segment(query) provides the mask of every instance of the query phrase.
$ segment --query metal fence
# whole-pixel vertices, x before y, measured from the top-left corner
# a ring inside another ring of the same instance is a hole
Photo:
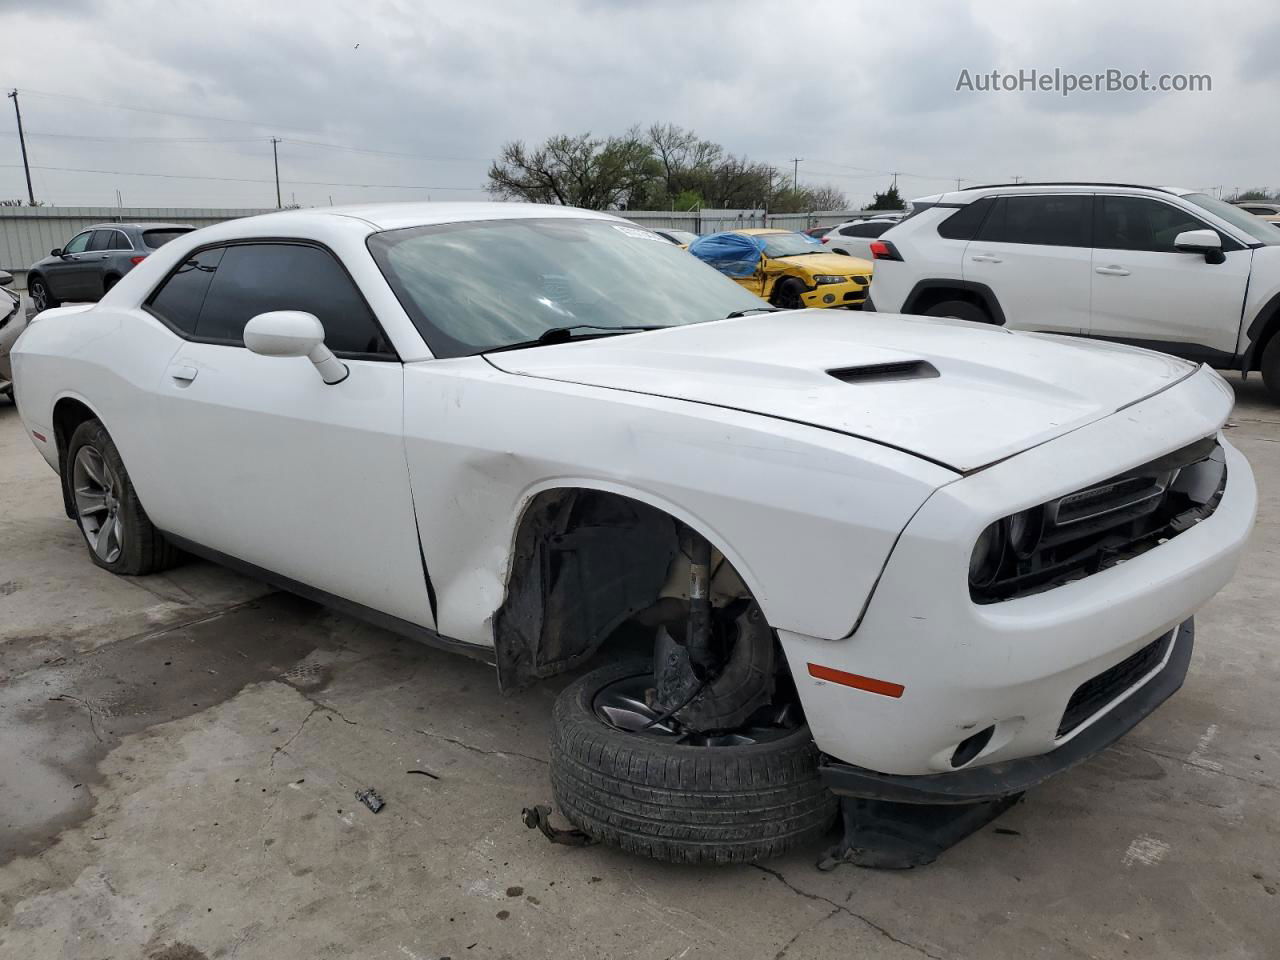
[[[54,248],[61,247],[79,231],[92,224],[106,222],[178,222],[200,227],[236,218],[272,212],[268,209],[227,209],[104,207],[0,207],[0,268],[14,274],[14,286],[24,290],[26,269]],[[876,211],[820,211],[808,213],[773,214],[763,210],[702,209],[694,211],[616,211],[620,215],[642,226],[675,228],[701,234],[733,229],[769,227],[797,230],[820,226],[833,226],[846,220],[873,215]]]
[[[199,227],[241,217],[270,212],[264,209],[132,208],[126,207],[0,207],[0,268],[14,274],[14,286],[25,289],[25,274],[29,266],[49,253],[51,249],[61,247],[78,232],[96,223],[113,222],[169,222],[186,223]]]

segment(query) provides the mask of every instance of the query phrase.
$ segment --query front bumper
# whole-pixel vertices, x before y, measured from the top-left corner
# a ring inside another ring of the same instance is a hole
[[[1049,753],[945,773],[915,776],[898,776],[883,774],[830,760],[819,768],[826,786],[838,795],[914,804],[960,804],[975,803],[1020,793],[1104,750],[1129,731],[1180,688],[1187,673],[1194,644],[1194,619],[1189,619],[1171,631],[1168,655],[1160,669],[1080,734]]]
[[[805,308],[861,307],[865,300],[870,284],[864,285],[850,282],[831,284],[822,284],[804,292],[800,297]]]
[[[1215,513],[1144,554],[1089,576],[1030,595],[988,604],[971,601],[965,571],[978,533],[992,520],[1075,491],[1215,433],[1230,409],[1230,387],[1205,369],[1177,386],[1104,419],[939,488],[917,512],[900,536],[860,621],[845,640],[826,640],[778,629],[816,745],[836,762],[878,774],[905,777],[958,777],[978,768],[1053,755],[1103,722],[1124,700],[1118,695],[1100,704],[1081,723],[1062,733],[1059,728],[1074,694],[1083,684],[1119,666],[1191,616],[1231,578],[1252,528],[1258,498],[1249,462],[1220,436],[1227,465],[1227,482]],[[830,679],[831,671],[886,682],[883,689],[858,689]],[[954,766],[958,746],[991,726],[993,730],[981,747]],[[811,672],[811,664],[828,668],[825,677]]]

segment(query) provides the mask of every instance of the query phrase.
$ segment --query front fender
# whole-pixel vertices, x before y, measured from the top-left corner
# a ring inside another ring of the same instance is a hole
[[[477,357],[406,365],[405,443],[424,551],[438,596],[440,632],[467,642],[493,644],[491,617],[503,603],[516,531],[527,504],[542,491],[573,486],[616,493],[662,511],[699,529],[732,561],[772,624],[830,640],[849,635],[902,527],[935,488],[956,478],[954,473],[886,447],[796,423],[701,404],[504,373]]]

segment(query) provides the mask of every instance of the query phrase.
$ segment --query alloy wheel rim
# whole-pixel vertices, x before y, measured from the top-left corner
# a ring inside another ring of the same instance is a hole
[[[684,729],[677,718],[664,718],[664,712],[649,705],[646,691],[653,683],[652,675],[646,673],[622,678],[609,683],[596,692],[592,699],[592,709],[598,719],[616,729],[657,741],[678,745],[713,747],[746,746],[779,740],[791,734],[800,724],[799,715],[792,704],[763,708],[743,726],[729,732],[701,733]]]
[[[46,309],[46,293],[43,283],[37,281],[32,286],[31,292],[33,304],[38,312]]]
[[[113,563],[121,556],[124,545],[123,521],[119,514],[122,484],[97,448],[85,445],[77,453],[73,467],[72,484],[78,519],[83,533],[92,551],[104,563]]]

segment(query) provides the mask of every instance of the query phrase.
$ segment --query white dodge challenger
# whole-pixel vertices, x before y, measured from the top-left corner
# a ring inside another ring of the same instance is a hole
[[[211,558],[411,637],[490,660],[505,690],[591,664],[557,699],[551,748],[553,792],[565,816],[593,837],[666,860],[725,862],[774,855],[829,828],[839,796],[952,803],[1011,795],[1106,747],[1180,686],[1192,653],[1194,612],[1229,580],[1252,525],[1257,497],[1249,464],[1221,434],[1234,394],[1214,371],[1156,353],[941,319],[774,309],[657,235],[604,213],[520,204],[409,204],[285,212],[190,232],[153,253],[94,306],[47,310],[25,330],[14,351],[15,394],[24,427],[61,480],[65,503],[97,565],[126,576],[158,571],[189,553]]]

